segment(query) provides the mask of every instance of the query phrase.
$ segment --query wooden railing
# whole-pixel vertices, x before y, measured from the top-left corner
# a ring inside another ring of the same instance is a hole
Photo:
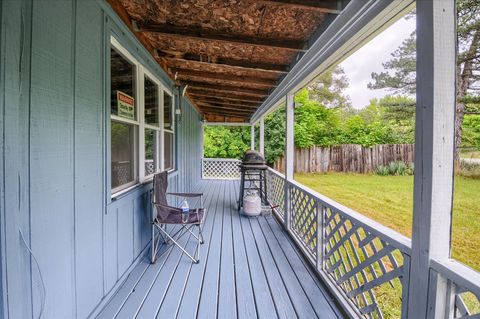
[[[272,169],[268,169],[267,174],[268,192],[267,196],[271,205],[275,207],[273,211],[312,266],[334,294],[337,300],[351,316],[361,318],[407,317],[411,247],[411,240],[399,233],[294,181],[287,181],[284,175]],[[448,291],[435,290],[428,296],[432,311],[428,316],[443,318],[478,318],[480,314],[480,273],[454,260],[450,259],[442,261],[431,260],[430,277],[430,286],[435,287],[438,280],[448,281]],[[221,179],[223,175],[229,178],[238,174],[238,160],[227,161],[223,159],[204,159],[203,167],[209,169],[203,173],[211,178]],[[447,314],[438,316],[434,311],[437,302],[443,302],[449,305]],[[234,171],[228,173],[229,168]]]
[[[408,270],[410,265],[411,245],[410,239],[294,181],[286,181],[283,175],[269,168],[267,175],[269,186],[268,198],[271,204],[280,208],[274,210],[279,219],[283,221],[286,229],[318,273],[326,282],[347,311],[353,316],[371,318],[384,318],[384,307],[399,313],[405,313],[402,309],[402,295],[408,291]],[[382,303],[377,299],[382,295]],[[286,211],[283,207],[290,207]]]

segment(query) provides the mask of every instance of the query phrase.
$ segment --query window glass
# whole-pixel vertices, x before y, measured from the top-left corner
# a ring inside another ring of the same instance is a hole
[[[172,96],[165,92],[164,93],[164,128],[168,130],[172,130],[173,128],[173,101]]]
[[[174,134],[170,132],[165,132],[164,139],[164,166],[165,170],[169,170],[174,169],[174,151],[175,153],[174,146]]]
[[[130,184],[136,180],[136,172],[135,167],[136,163],[135,156],[135,132],[136,126],[131,124],[123,123],[115,121],[112,121],[111,128],[111,184],[113,190],[123,185]]]
[[[158,131],[149,129],[145,129],[145,176],[149,176],[157,171],[157,158],[158,154],[157,145],[157,141]]]
[[[126,59],[112,47],[111,52],[111,114],[116,115],[131,120],[136,120],[137,116],[136,103],[135,98],[136,94],[135,89],[135,66]]]
[[[159,116],[158,109],[159,111],[158,94],[158,86],[147,77],[145,77],[144,85],[145,99],[145,107],[144,111],[145,117],[145,123],[150,125],[159,126]]]

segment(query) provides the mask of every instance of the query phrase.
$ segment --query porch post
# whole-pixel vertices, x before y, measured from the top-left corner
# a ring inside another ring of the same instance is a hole
[[[251,125],[251,142],[250,149],[253,150],[255,149],[255,125],[253,122]]]
[[[259,135],[259,151],[263,156],[265,153],[265,149],[264,151],[265,146],[264,141],[264,117],[262,116],[260,120]]]
[[[284,216],[284,224],[286,229],[289,230],[290,228],[291,202],[290,204],[290,191],[289,182],[293,180],[294,174],[294,131],[294,95],[290,93],[286,95],[286,122],[285,126],[286,128],[285,151],[285,188],[284,195],[285,193]]]
[[[444,259],[450,257],[452,199],[453,193],[454,135],[455,105],[456,45],[456,22],[455,1],[440,0],[438,1],[417,1],[417,72],[415,158],[414,197],[412,240],[412,254],[411,259],[408,298],[408,318],[444,317],[447,292],[447,283],[430,272],[429,263],[431,259]]]

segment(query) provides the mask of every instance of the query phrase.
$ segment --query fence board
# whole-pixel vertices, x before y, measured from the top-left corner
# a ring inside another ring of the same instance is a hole
[[[364,147],[360,145],[340,145],[328,147],[320,147],[314,146],[310,148],[297,148],[295,151],[295,163],[294,165],[296,173],[312,173],[317,172],[322,173],[330,171],[339,172],[345,172],[368,173],[374,171],[379,165],[387,165],[392,162],[398,161],[402,161],[408,164],[413,163],[414,153],[414,144],[386,144],[384,145],[376,145],[372,147]],[[283,171],[284,167],[284,159],[283,157],[274,162],[274,168],[279,171]]]

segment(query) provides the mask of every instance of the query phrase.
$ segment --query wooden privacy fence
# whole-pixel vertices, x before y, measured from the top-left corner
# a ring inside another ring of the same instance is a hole
[[[342,172],[349,172],[366,173],[374,171],[379,165],[387,165],[392,162],[398,161],[402,161],[408,164],[413,163],[414,157],[414,144],[384,144],[371,147],[364,147],[360,145],[342,145],[326,147],[296,148],[295,155],[294,169],[296,173],[329,172],[327,171]],[[284,158],[282,157],[274,163],[275,170],[284,172]]]

